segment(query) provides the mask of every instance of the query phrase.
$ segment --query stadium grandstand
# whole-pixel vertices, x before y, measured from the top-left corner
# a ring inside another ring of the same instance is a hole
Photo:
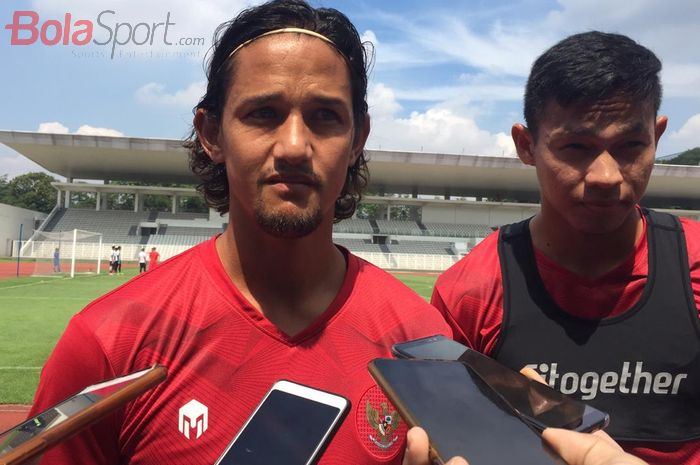
[[[538,209],[538,191],[535,170],[514,158],[484,156],[368,150],[370,183],[362,204],[373,206],[371,215],[361,208],[355,217],[334,224],[334,241],[366,259],[386,269],[439,271],[447,268],[499,226],[532,216]],[[86,249],[86,254],[101,253],[105,259],[114,243],[122,246],[122,260],[135,260],[141,247],[157,247],[164,260],[224,230],[228,220],[214,211],[182,212],[182,199],[198,196],[194,188],[161,186],[165,184],[196,184],[196,180],[189,170],[186,151],[178,140],[56,134],[12,131],[0,131],[0,141],[50,172],[64,177],[67,181],[52,183],[58,192],[57,205],[36,230],[29,243],[44,234],[76,230],[91,231],[101,236],[101,250],[94,253],[94,246]],[[657,165],[644,200],[645,205],[673,211],[679,215],[700,220],[700,166]],[[149,196],[168,197],[167,211],[148,210],[144,201]],[[109,196],[129,197],[132,207],[129,211],[109,209]],[[76,196],[88,193],[92,203],[87,209],[83,201],[77,209]],[[137,182],[141,185],[114,184],[115,180]]]

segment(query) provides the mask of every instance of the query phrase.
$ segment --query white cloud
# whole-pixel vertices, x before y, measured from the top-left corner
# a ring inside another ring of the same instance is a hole
[[[37,132],[42,133],[67,134],[69,133],[69,129],[65,126],[58,122],[44,122],[39,125]]]
[[[82,135],[103,136],[122,137],[125,135],[121,132],[113,129],[97,127],[93,127],[88,125],[81,125],[75,133],[75,134]]]
[[[81,125],[74,134],[82,135],[105,136],[123,137],[125,135],[121,132],[110,128],[95,127],[88,125]],[[37,132],[41,133],[70,134],[69,128],[58,122],[46,122],[40,124]]]
[[[199,101],[206,91],[206,81],[198,81],[190,84],[187,88],[178,90],[173,93],[168,93],[164,84],[152,82],[146,84],[137,90],[135,94],[137,101],[148,104],[155,104],[173,106],[182,106],[190,108],[194,107]]]
[[[700,113],[698,113],[688,119],[682,127],[678,130],[673,132],[668,136],[668,140],[674,151],[680,151],[696,147],[700,147]]]
[[[414,151],[501,156],[514,156],[515,152],[513,144],[509,136],[501,132],[495,133],[479,128],[475,120],[467,115],[471,110],[467,108],[448,107],[444,105],[438,105],[421,112],[414,111],[407,117],[398,117],[397,113],[401,108],[392,89],[382,84],[378,84],[369,90],[369,101],[372,126],[368,147],[377,149]]]

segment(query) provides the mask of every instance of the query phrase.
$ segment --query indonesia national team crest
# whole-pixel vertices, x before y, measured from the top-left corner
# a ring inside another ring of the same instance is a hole
[[[382,392],[380,388],[374,385],[363,395],[356,413],[356,425],[362,443],[373,456],[382,459],[389,459],[395,457],[397,453],[404,448],[405,438],[407,428],[395,408]]]

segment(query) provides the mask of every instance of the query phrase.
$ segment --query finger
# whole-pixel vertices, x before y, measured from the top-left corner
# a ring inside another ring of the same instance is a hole
[[[403,465],[430,465],[429,454],[429,441],[426,433],[422,428],[414,427],[407,432],[407,441],[406,450],[404,454]]]
[[[543,431],[542,437],[559,456],[567,463],[571,465],[605,465],[609,464],[646,465],[643,461],[623,452],[620,446],[613,441],[606,435],[580,433],[562,429],[548,428]]]
[[[407,445],[402,465],[432,465],[429,454],[429,440],[426,432],[421,427],[412,427],[407,434]],[[448,461],[445,465],[468,465],[467,461],[460,457],[455,457]]]
[[[525,367],[521,368],[520,373],[529,378],[535,381],[537,381],[543,384],[547,384],[545,380],[537,371],[530,367]]]

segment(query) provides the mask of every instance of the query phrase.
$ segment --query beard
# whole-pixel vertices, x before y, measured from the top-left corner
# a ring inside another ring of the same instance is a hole
[[[277,238],[290,239],[296,239],[304,237],[316,230],[323,221],[323,215],[320,208],[316,208],[311,211],[302,213],[292,214],[274,211],[268,211],[263,204],[263,202],[257,202],[254,210],[257,223],[265,232]]]

